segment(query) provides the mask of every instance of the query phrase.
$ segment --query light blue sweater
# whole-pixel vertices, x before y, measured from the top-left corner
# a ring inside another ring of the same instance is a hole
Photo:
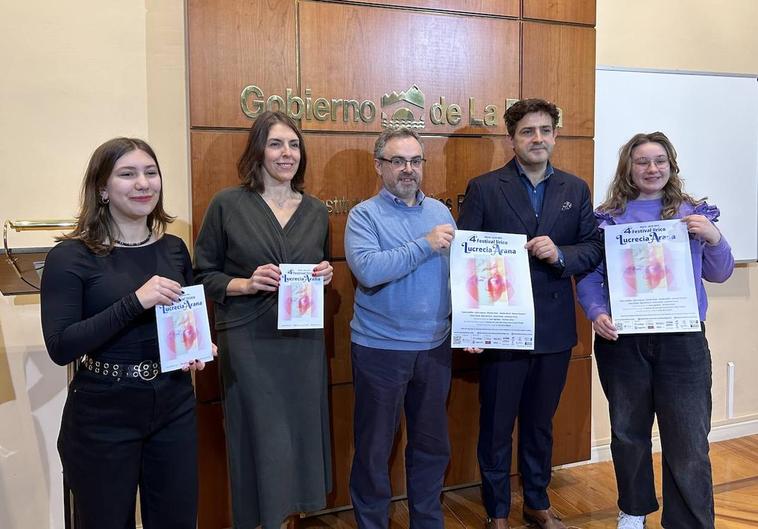
[[[441,224],[456,224],[447,207],[435,199],[427,198],[419,191],[417,195],[417,205],[410,207],[383,188],[377,195],[352,208],[348,218],[345,235],[345,247],[347,263],[359,283],[355,293],[354,314],[351,324],[353,342],[367,347],[395,350],[427,350],[437,347],[448,337],[450,326],[449,252],[434,253],[425,237],[434,226]]]

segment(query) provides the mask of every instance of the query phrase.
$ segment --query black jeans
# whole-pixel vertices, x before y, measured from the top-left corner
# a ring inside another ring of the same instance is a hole
[[[663,510],[662,525],[668,529],[714,529],[713,489],[707,436],[710,430],[712,373],[710,353],[704,331],[694,333],[673,333],[621,335],[615,343],[596,336],[595,351],[600,380],[609,403],[612,433],[611,449],[619,492],[619,508],[629,515],[645,515],[659,509],[654,486],[651,447],[651,433],[654,416],[657,416],[662,448]]]
[[[194,393],[190,375],[179,371],[161,375],[151,381],[109,379],[81,369],[72,381],[64,409],[58,443],[65,479],[73,493],[79,529],[129,529],[135,527],[136,492],[139,485],[142,521],[144,529],[194,529],[196,525],[197,501],[197,437]]]

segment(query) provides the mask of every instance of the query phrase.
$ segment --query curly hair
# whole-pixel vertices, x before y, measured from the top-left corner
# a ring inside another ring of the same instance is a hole
[[[508,135],[512,137],[515,135],[518,122],[528,114],[533,113],[544,113],[549,115],[552,119],[553,129],[557,127],[559,121],[560,115],[559,111],[555,104],[542,99],[533,99],[521,99],[507,109],[504,115]]]
[[[632,179],[632,169],[633,165],[632,156],[633,150],[637,147],[649,143],[656,143],[662,146],[668,157],[670,169],[670,176],[663,190],[661,219],[669,219],[675,217],[682,203],[686,202],[696,206],[706,199],[696,199],[684,192],[676,151],[672,143],[664,133],[658,131],[650,133],[640,133],[636,134],[620,148],[618,163],[614,177],[609,187],[606,199],[598,208],[599,210],[620,215],[625,211],[628,201],[637,199],[640,193]]]

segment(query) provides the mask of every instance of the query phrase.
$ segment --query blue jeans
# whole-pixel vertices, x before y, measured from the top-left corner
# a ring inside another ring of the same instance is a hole
[[[668,529],[714,529],[713,490],[708,439],[711,416],[711,357],[704,331],[694,333],[675,333],[623,335],[614,343],[596,335],[595,352],[600,380],[609,403],[612,433],[611,448],[619,494],[618,506],[623,512],[633,515],[646,515],[658,509],[654,484],[651,447],[651,433],[654,416],[658,419],[662,450],[663,511],[661,524]]]
[[[401,414],[404,408],[407,430],[407,442],[405,458],[408,501],[411,529],[444,529],[444,520],[441,507],[440,496],[450,452],[447,426],[446,403],[451,381],[451,343],[447,340],[435,349],[419,351],[402,351],[371,348],[352,343],[352,362],[355,397],[354,426],[355,450],[350,479],[350,492],[358,529],[387,529],[389,525],[389,508],[391,497],[389,461]]]

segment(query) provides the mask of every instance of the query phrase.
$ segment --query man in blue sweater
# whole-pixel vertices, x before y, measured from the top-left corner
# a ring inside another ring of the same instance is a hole
[[[412,528],[418,529],[444,529],[440,495],[450,451],[445,407],[451,379],[449,260],[449,247],[454,235],[454,220],[446,206],[434,199],[426,197],[419,189],[423,176],[423,147],[417,133],[409,129],[386,129],[376,141],[374,155],[375,169],[384,186],[378,194],[354,207],[349,214],[345,236],[346,260],[358,283],[355,295],[354,316],[351,322],[353,379],[355,395],[354,428],[355,451],[350,481],[350,492],[359,529],[386,529],[389,524],[390,485],[389,460],[402,409],[406,417],[408,443],[405,451],[408,501]]]

